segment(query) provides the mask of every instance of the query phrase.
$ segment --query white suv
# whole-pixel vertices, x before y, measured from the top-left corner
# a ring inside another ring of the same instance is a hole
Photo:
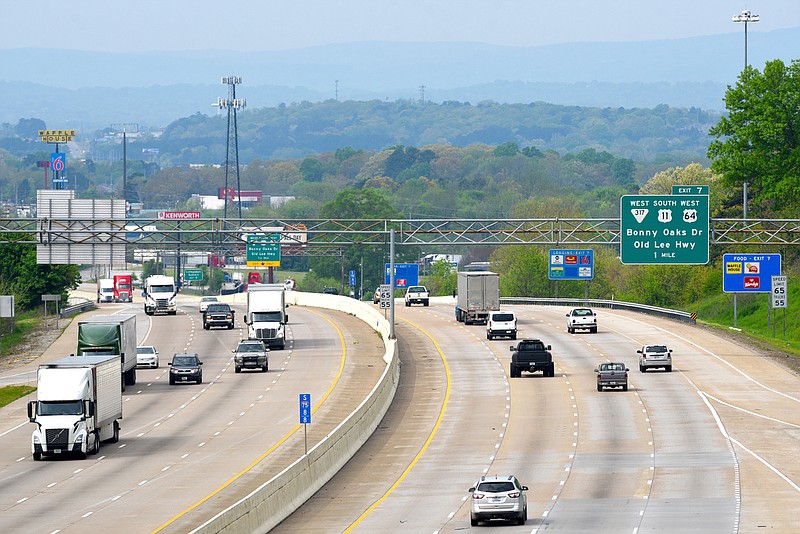
[[[649,368],[663,368],[668,372],[672,372],[672,358],[671,356],[672,350],[665,345],[659,344],[657,345],[646,345],[636,352],[639,354],[639,368],[640,372],[644,372]]]
[[[491,340],[497,337],[510,337],[512,340],[517,338],[517,319],[514,312],[498,311],[491,311],[487,321],[487,339]]]
[[[524,492],[528,490],[528,486],[523,486],[515,476],[482,476],[475,486],[468,490],[472,493],[470,517],[472,526],[477,526],[480,521],[495,519],[516,520],[517,524],[524,525],[527,519],[527,499]]]

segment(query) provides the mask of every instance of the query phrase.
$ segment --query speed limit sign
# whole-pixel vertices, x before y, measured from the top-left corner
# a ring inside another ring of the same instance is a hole
[[[787,276],[782,276],[774,275],[771,277],[772,285],[772,308],[787,308]]]

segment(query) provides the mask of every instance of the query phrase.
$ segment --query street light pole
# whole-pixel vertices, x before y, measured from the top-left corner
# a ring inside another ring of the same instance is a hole
[[[747,46],[748,27],[748,23],[752,23],[759,22],[759,15],[754,15],[748,10],[744,10],[738,15],[734,15],[732,18],[732,22],[737,23],[744,23],[744,62],[745,68],[749,65],[748,61],[747,52],[748,44]]]

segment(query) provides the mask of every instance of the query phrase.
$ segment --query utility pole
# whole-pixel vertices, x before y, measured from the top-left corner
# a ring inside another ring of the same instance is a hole
[[[138,133],[139,127],[137,123],[126,123],[122,124],[112,124],[111,127],[114,132],[122,130],[123,138],[123,176],[122,197],[126,204],[126,211],[127,209],[128,196],[127,181],[127,134],[130,130],[131,133]]]

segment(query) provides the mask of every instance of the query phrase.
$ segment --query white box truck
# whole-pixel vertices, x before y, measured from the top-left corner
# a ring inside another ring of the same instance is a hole
[[[119,440],[120,422],[122,418],[121,361],[119,356],[70,356],[39,366],[37,374],[37,400],[28,402],[28,415],[30,422],[35,423],[36,427],[32,434],[32,456],[35,461],[41,460],[43,456],[58,455],[74,455],[82,458],[99,452],[101,441],[115,443]]]
[[[109,303],[114,301],[114,279],[97,279],[97,303]]]
[[[176,303],[177,295],[177,287],[173,278],[168,276],[160,275],[151,275],[145,279],[144,288],[144,310],[147,315],[153,315],[158,313],[162,313],[172,315],[176,315],[177,311]]]
[[[261,339],[268,347],[281,349],[285,348],[285,326],[288,321],[288,315],[286,311],[285,289],[283,284],[252,284],[248,286],[247,297],[247,307],[245,321],[248,327],[248,339]]]
[[[486,324],[490,311],[499,311],[500,305],[499,274],[488,271],[468,271],[458,273],[458,285],[457,302],[455,310],[455,319],[466,324]]]
[[[78,325],[78,339],[76,355],[81,356],[116,355],[120,356],[122,381],[120,390],[124,390],[126,385],[136,384],[137,348],[136,319],[135,314],[118,314],[114,315],[99,315],[79,320]]]

